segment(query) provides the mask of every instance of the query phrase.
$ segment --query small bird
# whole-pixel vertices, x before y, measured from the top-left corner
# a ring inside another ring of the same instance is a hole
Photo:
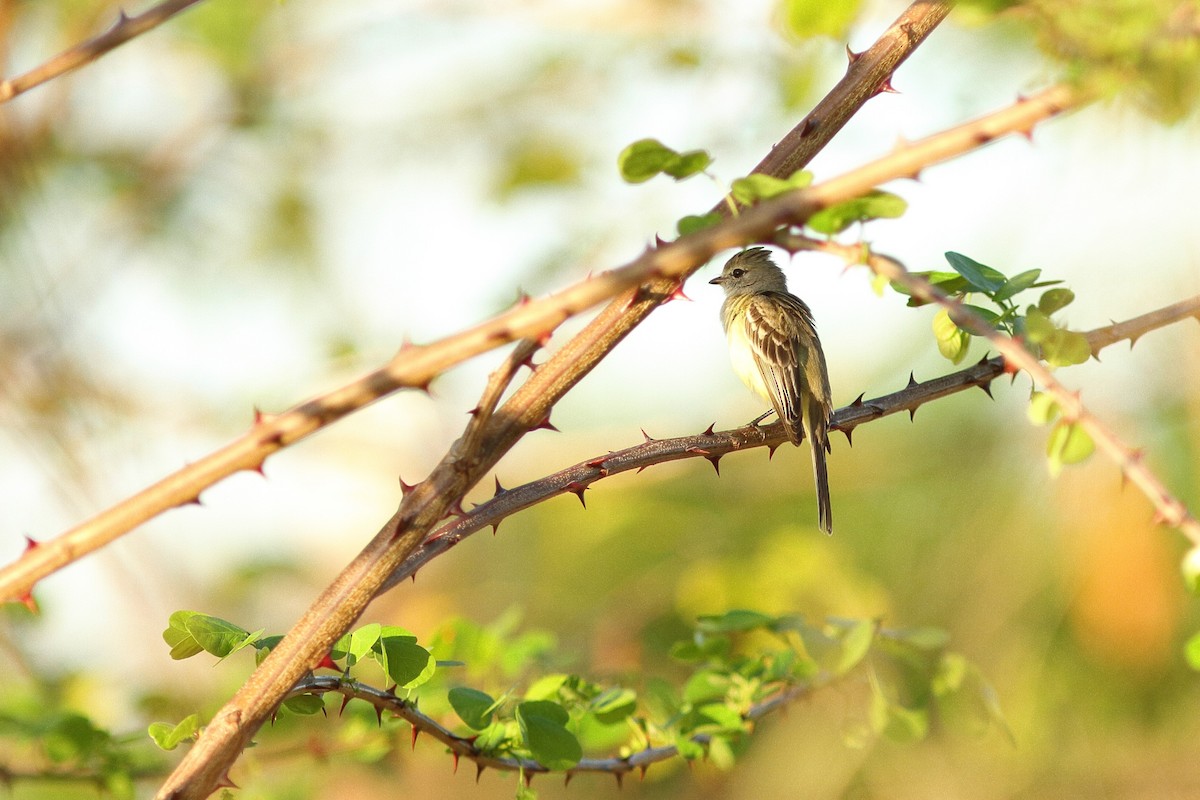
[[[826,364],[810,310],[802,300],[787,291],[785,276],[764,247],[753,247],[734,255],[725,265],[721,275],[709,282],[723,287],[726,296],[721,308],[721,318],[727,336],[734,372],[754,392],[771,403],[791,442],[797,446],[805,436],[810,440],[821,529],[828,534],[833,533],[826,460],[830,447],[828,431],[832,410],[831,393]]]

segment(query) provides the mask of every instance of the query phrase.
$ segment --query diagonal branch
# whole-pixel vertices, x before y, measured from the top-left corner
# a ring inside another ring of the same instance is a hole
[[[1142,453],[1131,448],[1082,404],[1080,393],[1068,390],[1039,359],[1028,350],[1020,340],[1000,333],[962,302],[952,298],[920,276],[911,273],[895,259],[871,253],[863,246],[848,246],[830,242],[796,239],[797,244],[837,255],[851,264],[864,263],[878,275],[905,286],[914,296],[944,308],[959,327],[989,341],[1013,370],[1026,370],[1036,384],[1053,397],[1064,420],[1079,424],[1121,470],[1123,477],[1137,486],[1153,504],[1157,520],[1177,529],[1195,546],[1200,546],[1200,523],[1180,500],[1174,496],[1146,464]],[[1163,309],[1159,313],[1172,313],[1199,318],[1194,298]],[[1089,334],[1088,339],[1094,355],[1103,345],[1104,337]],[[1122,335],[1132,341],[1140,334],[1140,325],[1129,325]]]
[[[7,102],[18,95],[68,72],[85,65],[132,39],[160,25],[201,0],[165,0],[144,13],[131,17],[121,12],[116,22],[105,32],[72,47],[26,73],[13,78],[0,81],[0,103]]]

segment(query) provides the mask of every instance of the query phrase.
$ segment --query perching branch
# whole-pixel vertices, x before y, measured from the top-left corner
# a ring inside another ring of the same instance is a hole
[[[131,17],[122,11],[113,26],[103,33],[78,44],[59,54],[35,68],[17,77],[0,81],[0,103],[6,102],[22,93],[93,61],[128,41],[160,25],[201,0],[165,0],[144,13]]]
[[[1080,393],[1069,391],[1037,357],[1027,350],[1021,341],[998,332],[980,316],[921,277],[911,273],[895,259],[871,253],[861,246],[849,246],[815,240],[797,241],[808,248],[838,255],[849,263],[864,263],[876,274],[902,285],[916,297],[944,308],[957,326],[989,341],[1014,370],[1026,370],[1036,384],[1053,396],[1065,420],[1079,424],[1119,467],[1124,478],[1133,483],[1149,498],[1155,509],[1155,520],[1177,528],[1194,546],[1200,546],[1200,523],[1146,464],[1142,452],[1132,449],[1082,404]],[[1127,323],[1123,332],[1112,331],[1104,334],[1094,333],[1087,336],[1093,355],[1097,354],[1107,338],[1120,336],[1133,342],[1153,321],[1147,320],[1138,324]],[[1200,318],[1194,298],[1160,310],[1157,314]]]

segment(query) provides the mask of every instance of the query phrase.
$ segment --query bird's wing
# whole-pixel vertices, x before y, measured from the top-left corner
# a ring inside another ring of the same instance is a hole
[[[811,313],[804,303],[792,295],[785,293],[771,293],[754,297],[747,309],[745,321],[748,341],[772,403],[792,442],[798,444],[802,438],[802,405],[806,391],[805,375],[810,357],[806,343],[811,338],[802,327],[801,319],[813,330]]]

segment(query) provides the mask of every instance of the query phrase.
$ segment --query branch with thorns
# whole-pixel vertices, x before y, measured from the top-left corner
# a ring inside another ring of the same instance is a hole
[[[116,21],[107,31],[67,49],[40,65],[16,77],[0,81],[0,103],[4,103],[25,92],[93,61],[132,39],[157,27],[201,0],[166,0],[143,13],[130,17],[122,9]]]

